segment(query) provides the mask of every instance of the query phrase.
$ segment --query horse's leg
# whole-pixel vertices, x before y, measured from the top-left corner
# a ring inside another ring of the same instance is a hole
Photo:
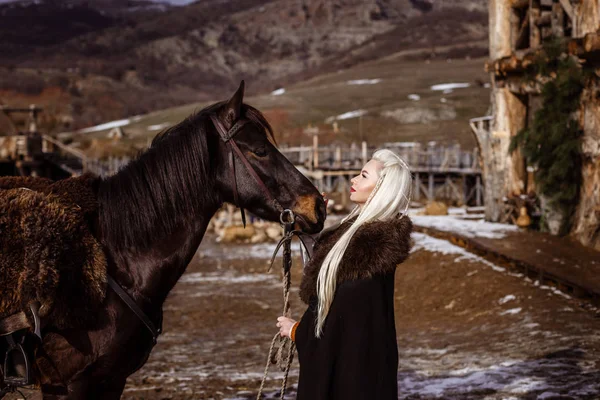
[[[126,383],[126,378],[121,380],[116,380],[108,382],[98,385],[94,387],[95,397],[94,399],[99,400],[119,400],[122,394]]]
[[[93,392],[90,387],[89,383],[87,379],[79,379],[69,383],[67,387],[59,386],[50,386],[42,385],[42,396],[43,400],[65,400],[88,399],[93,399]]]

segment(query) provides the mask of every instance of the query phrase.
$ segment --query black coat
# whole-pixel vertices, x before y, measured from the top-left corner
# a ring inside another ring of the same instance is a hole
[[[313,256],[305,268],[300,290],[301,299],[309,305],[297,328],[295,337],[300,365],[300,374],[297,399],[302,400],[369,399],[385,400],[398,398],[397,381],[398,356],[394,312],[394,276],[396,265],[405,260],[409,253],[412,224],[408,217],[385,222],[378,221],[362,225],[351,240],[339,266],[336,292],[320,338],[316,338],[314,333],[317,315],[316,281],[322,262],[329,251],[351,224],[347,222],[335,229],[323,232],[315,244]]]

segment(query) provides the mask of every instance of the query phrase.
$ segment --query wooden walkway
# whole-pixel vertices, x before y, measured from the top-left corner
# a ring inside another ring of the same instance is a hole
[[[447,240],[489,260],[498,265],[521,273],[540,284],[555,287],[566,294],[591,301],[595,305],[600,306],[600,252],[585,246],[568,237],[563,238],[540,232],[524,230],[515,232],[507,232],[505,237],[501,239],[492,239],[481,237],[467,237],[459,232],[438,230],[434,228],[421,226],[417,223],[414,227],[416,231]]]

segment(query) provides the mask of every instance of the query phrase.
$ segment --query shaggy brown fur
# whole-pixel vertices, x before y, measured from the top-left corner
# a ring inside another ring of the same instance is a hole
[[[64,202],[69,202],[80,207],[86,220],[94,230],[97,223],[98,213],[98,208],[97,193],[100,179],[94,175],[90,174],[85,174],[81,176],[57,181],[56,182],[46,178],[32,177],[0,177],[0,189],[6,189],[27,188],[39,192],[56,195]]]
[[[363,279],[379,274],[383,274],[395,270],[396,266],[402,262],[408,257],[411,246],[410,235],[412,231],[412,222],[407,216],[383,222],[379,221],[367,223],[360,227],[351,240],[339,266],[337,277],[337,285],[345,281]],[[300,287],[300,298],[308,305],[311,296],[316,296],[316,283],[321,266],[327,254],[335,244],[347,230],[354,220],[346,222],[335,229],[323,231],[315,244],[313,256],[306,266]]]
[[[84,218],[83,208],[55,194],[48,194],[21,188],[17,189],[0,190],[0,278],[2,292],[0,298],[0,318],[28,309],[28,304],[37,299],[42,305],[41,316],[46,318],[49,324],[60,329],[78,326],[89,322],[89,313],[103,302],[106,291],[106,260],[103,250],[91,233]],[[49,192],[53,184],[43,187],[50,182],[27,179],[19,183]],[[67,182],[54,188],[62,187],[69,191]],[[4,178],[3,185],[8,186],[8,181]]]

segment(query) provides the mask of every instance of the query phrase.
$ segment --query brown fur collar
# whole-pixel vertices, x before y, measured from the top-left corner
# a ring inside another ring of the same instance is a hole
[[[353,236],[343,257],[338,272],[337,285],[345,281],[369,278],[377,274],[384,274],[395,271],[396,266],[402,262],[408,257],[411,246],[410,237],[412,230],[412,222],[407,216],[387,221],[376,221],[364,224]],[[300,289],[300,297],[308,305],[312,296],[316,296],[316,283],[321,265],[329,251],[347,230],[354,220],[350,220],[334,229],[323,231],[315,244],[313,256],[305,267]]]

